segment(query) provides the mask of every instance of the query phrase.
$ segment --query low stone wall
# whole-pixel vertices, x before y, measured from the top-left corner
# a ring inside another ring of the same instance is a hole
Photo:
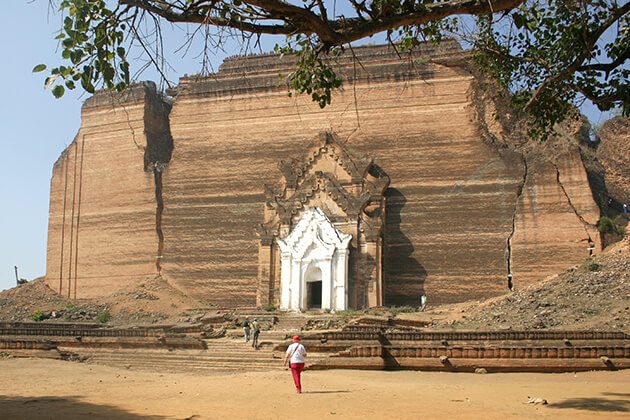
[[[582,370],[603,369],[612,370],[630,367],[630,335],[619,331],[438,331],[394,330],[372,326],[354,325],[345,328],[341,331],[330,331],[303,335],[303,342],[310,353],[317,355],[308,365],[308,369],[331,369],[335,368],[358,369],[474,371],[480,367],[488,371],[515,371],[560,372]],[[284,351],[289,342],[278,346],[275,350]]]
[[[619,331],[500,331],[390,331],[376,327],[347,327],[340,331],[331,331],[309,334],[308,339],[325,340],[376,340],[383,338],[389,341],[475,341],[538,340],[630,340],[630,335]]]
[[[187,333],[196,333],[200,332],[200,326],[196,325],[186,326],[157,326],[143,327],[111,328],[96,324],[69,324],[61,323],[57,324],[27,323],[0,323],[0,336],[50,336],[55,337],[59,336],[84,337],[161,337],[167,335],[172,337],[177,335],[182,336]]]
[[[513,345],[494,347],[480,345],[463,347],[413,346],[376,346],[354,347],[339,353],[339,357],[381,357],[424,358],[449,358],[490,359],[494,358],[509,359],[574,358],[596,358],[607,357],[630,358],[630,347],[622,345],[588,345],[576,347],[564,347],[553,345],[544,346],[538,345],[531,347],[526,342],[521,345]]]
[[[614,370],[630,368],[630,359],[617,359],[604,361],[600,358],[588,359],[577,358],[561,359],[504,359],[500,358],[494,359],[451,359],[447,365],[438,358],[402,358],[393,363],[383,358],[368,357],[344,358],[339,357],[326,359],[308,366],[312,370],[335,369],[384,370],[411,370],[489,373],[502,372],[531,372],[554,373],[600,370]]]
[[[178,331],[178,326],[165,326],[141,328],[106,328],[97,324],[61,324],[19,323],[0,323],[0,349],[19,357],[52,357],[45,352],[59,356],[59,348],[64,348],[66,354],[68,349],[84,348],[113,349],[197,349],[201,350],[206,348],[205,342],[199,338],[187,335]]]

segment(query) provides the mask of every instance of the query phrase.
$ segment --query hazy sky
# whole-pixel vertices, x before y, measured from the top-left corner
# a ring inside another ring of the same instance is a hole
[[[54,35],[61,25],[60,17],[48,13],[48,0],[11,0],[5,2],[0,19],[0,75],[5,85],[3,89],[3,99],[0,103],[0,250],[0,290],[13,287],[15,283],[14,266],[18,265],[20,276],[29,280],[45,274],[45,266],[50,179],[53,165],[62,151],[72,140],[80,125],[80,108],[84,98],[79,91],[68,92],[59,101],[43,88],[44,73],[33,74],[31,70],[36,64],[43,63],[50,65],[59,64]],[[175,36],[168,36],[167,51],[175,54],[171,61],[174,68],[168,76],[175,81],[179,75],[197,73],[201,70],[200,59],[191,54],[183,58],[176,51],[184,38],[184,31],[174,29]],[[210,59],[215,70],[225,56],[239,53],[238,48],[229,48],[229,54],[218,52]],[[602,117],[591,106],[583,110],[595,123]],[[158,80],[153,72],[146,72],[140,79]],[[273,41],[264,43],[268,47],[273,46]]]

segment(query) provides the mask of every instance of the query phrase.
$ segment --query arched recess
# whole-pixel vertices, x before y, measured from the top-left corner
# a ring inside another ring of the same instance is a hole
[[[316,262],[311,262],[306,270],[305,279],[306,286],[305,295],[306,301],[304,306],[308,309],[322,309],[322,287],[323,281],[322,271]]]

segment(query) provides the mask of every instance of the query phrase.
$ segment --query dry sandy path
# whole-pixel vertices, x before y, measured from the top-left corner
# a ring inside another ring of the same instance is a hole
[[[232,419],[353,419],[502,418],[630,418],[630,371],[568,374],[489,374],[485,375],[417,372],[347,371],[340,370],[304,372],[305,394],[294,395],[289,372],[258,372],[204,376],[136,371],[93,365],[42,359],[2,359],[0,363],[0,419]],[[546,406],[526,404],[528,396],[542,397],[550,402]]]

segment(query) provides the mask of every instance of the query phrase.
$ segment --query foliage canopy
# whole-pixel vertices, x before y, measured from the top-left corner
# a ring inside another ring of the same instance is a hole
[[[440,42],[445,35],[458,37],[472,47],[472,55],[479,67],[509,90],[517,107],[530,115],[538,133],[544,135],[554,123],[562,120],[571,107],[588,98],[601,110],[620,107],[626,115],[630,113],[630,1],[624,0],[275,0],[62,0],[48,0],[63,16],[63,26],[58,35],[64,64],[51,69],[45,83],[57,98],[78,85],[91,94],[97,87],[120,91],[131,83],[130,48],[138,45],[159,71],[162,63],[161,25],[166,22],[191,24],[199,29],[219,28],[211,37],[206,30],[204,49],[220,47],[226,35],[237,35],[244,46],[266,34],[283,35],[285,40],[275,48],[277,52],[298,54],[296,69],[289,76],[290,85],[297,93],[308,93],[322,108],[330,103],[333,90],[342,84],[326,57],[372,35],[382,34],[401,51],[409,50],[422,41]],[[32,71],[44,71],[48,67],[40,63]]]

